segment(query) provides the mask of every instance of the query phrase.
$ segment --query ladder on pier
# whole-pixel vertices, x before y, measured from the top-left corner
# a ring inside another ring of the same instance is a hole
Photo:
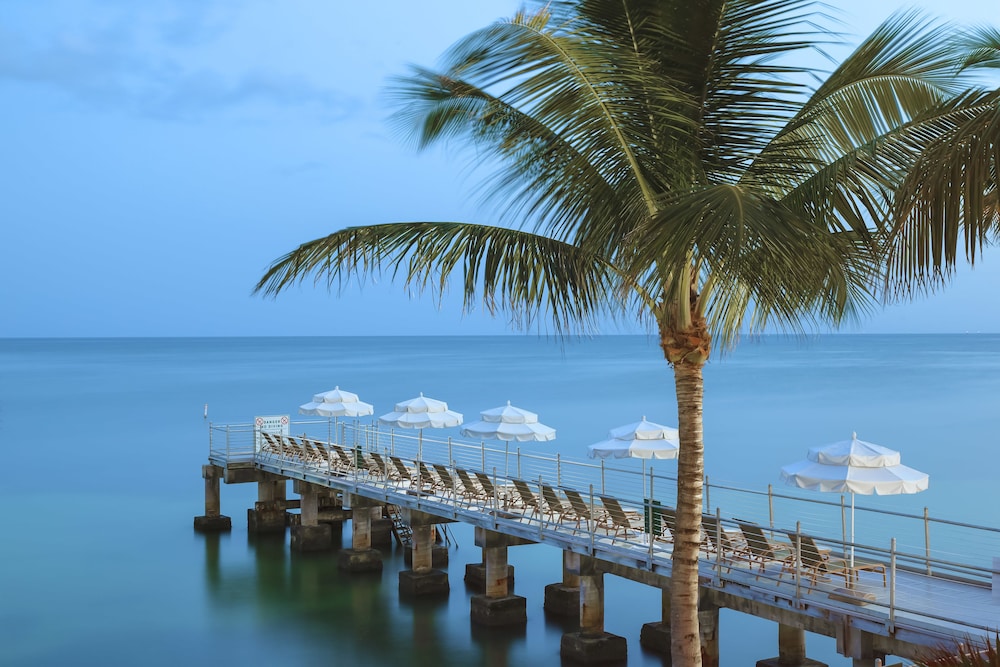
[[[388,503],[385,507],[388,517],[391,521],[391,529],[398,545],[409,548],[412,548],[412,528],[403,518],[401,510],[399,506]]]

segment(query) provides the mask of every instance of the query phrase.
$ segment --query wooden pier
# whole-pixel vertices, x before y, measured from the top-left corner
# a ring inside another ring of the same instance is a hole
[[[471,524],[484,559],[467,567],[466,581],[482,582],[483,593],[472,598],[470,615],[474,623],[490,626],[526,623],[525,598],[514,595],[506,551],[518,545],[544,543],[563,551],[562,578],[544,590],[546,612],[578,617],[580,631],[563,636],[561,655],[587,664],[624,659],[626,639],[604,632],[604,575],[614,575],[662,589],[660,615],[638,631],[644,647],[669,653],[670,519],[671,478],[558,457],[512,457],[508,451],[355,425],[334,429],[327,421],[291,423],[286,417],[280,428],[267,428],[272,422],[211,428],[208,463],[201,468],[205,482],[205,515],[194,518],[196,530],[227,530],[232,521],[222,514],[220,483],[257,483],[259,500],[247,514],[251,531],[284,531],[292,507],[301,510],[292,529],[292,548],[304,551],[330,549],[333,524],[351,520],[351,546],[338,552],[340,568],[350,572],[381,571],[381,556],[372,541],[384,543],[393,529],[405,524],[412,568],[399,574],[401,595],[439,595],[449,592],[448,574],[437,568],[448,553],[435,544],[435,526],[452,522]],[[942,521],[964,544],[947,543],[958,555],[931,550],[928,513],[923,516],[924,549],[897,548],[895,537],[884,547],[849,543],[830,529],[837,520],[822,517],[817,507],[835,515],[836,503],[799,501],[779,494],[709,487],[713,504],[706,506],[706,538],[700,564],[702,641],[706,667],[718,663],[718,618],[722,607],[776,622],[777,657],[760,659],[758,665],[817,665],[806,656],[806,632],[836,637],[838,651],[860,665],[873,666],[889,654],[912,660],[928,649],[984,637],[1000,628],[1000,578],[990,554],[1000,554],[1000,529]],[[287,481],[292,480],[298,500],[286,499]],[[894,517],[906,536],[918,531]],[[398,512],[394,520],[382,514],[386,505]],[[811,556],[814,543],[825,566]]]

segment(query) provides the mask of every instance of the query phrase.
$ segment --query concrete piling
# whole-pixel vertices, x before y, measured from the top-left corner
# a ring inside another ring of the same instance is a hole
[[[584,664],[591,664],[609,662],[624,662],[627,658],[627,643],[625,638],[605,632],[604,627],[604,573],[598,569],[596,559],[588,556],[580,556],[578,575],[580,583],[579,608],[580,618],[580,631],[564,634],[561,639],[560,654],[564,658]]]
[[[525,598],[513,594],[510,584],[508,557],[508,547],[528,543],[525,540],[476,527],[476,544],[482,548],[485,572],[484,593],[475,595],[471,597],[470,617],[473,623],[491,627],[524,625],[527,621]]]
[[[302,552],[327,551],[331,549],[333,545],[331,525],[319,523],[319,500],[321,495],[326,495],[324,488],[305,482],[296,480],[293,485],[296,492],[300,494],[300,509],[301,515],[300,524],[291,526],[291,550]]]
[[[231,530],[231,518],[221,514],[221,488],[220,481],[224,474],[224,469],[214,465],[202,465],[202,476],[205,481],[205,515],[194,517],[194,530],[201,532],[222,532]]]
[[[416,510],[406,510],[403,516],[412,529],[411,569],[399,572],[399,593],[408,596],[448,595],[450,589],[447,572],[433,568],[435,524],[442,522],[442,518]]]
[[[778,641],[779,655],[772,658],[757,661],[757,667],[827,667],[825,663],[810,659],[806,655],[805,629],[778,623]]]
[[[373,513],[380,510],[378,503],[357,495],[350,495],[352,534],[352,541],[351,548],[341,550],[338,555],[338,567],[342,570],[355,573],[368,572],[381,572],[383,567],[381,552],[371,547],[371,521]]]
[[[580,612],[579,608],[580,602],[579,579],[580,555],[565,549],[562,554],[562,581],[547,585],[544,590],[544,600],[543,607],[546,613],[563,617],[577,617]]]

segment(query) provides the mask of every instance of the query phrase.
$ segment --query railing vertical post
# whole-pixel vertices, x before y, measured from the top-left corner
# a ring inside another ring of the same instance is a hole
[[[595,543],[595,539],[598,522],[595,517],[593,528],[590,532],[590,555],[594,555]],[[592,517],[595,516],[594,487],[592,483],[589,486],[590,513]]]
[[[709,476],[705,474],[704,479],[704,507],[703,512],[709,512],[711,507],[709,493],[710,495],[710,489]]]
[[[485,441],[481,440],[481,469],[485,472],[487,472],[486,463],[486,452]]]
[[[606,489],[605,478],[605,460],[602,458],[600,462],[601,478],[601,494],[607,493]]]
[[[539,516],[539,539],[541,542],[544,524],[545,523],[542,517],[543,493],[542,488],[542,476],[540,473],[538,480],[538,495],[536,500]],[[549,508],[551,512],[553,508]]]
[[[769,518],[769,526],[773,531],[774,525],[774,508],[773,485],[768,483],[768,496]]]
[[[896,572],[896,538],[892,537],[890,547],[890,572],[889,576],[890,580],[889,601],[889,618],[888,629],[891,635],[895,629],[894,623],[895,613]]]
[[[497,470],[495,466],[493,469],[493,484],[494,506],[494,511],[493,513],[494,521],[493,520],[494,530],[498,530],[499,501],[499,493],[497,485]]]
[[[517,459],[517,477],[522,479],[521,458],[521,450],[519,446],[516,451]]]
[[[448,436],[448,459],[454,466],[453,455],[453,447],[452,436]]]
[[[801,521],[796,521],[796,528],[795,553],[795,578],[796,582],[795,589],[795,594],[796,606],[798,609],[801,605],[801,542]]]
[[[561,456],[557,451],[556,458],[556,463],[557,471],[556,469],[557,474],[556,476],[557,486],[562,486],[561,477]]]
[[[926,574],[930,577],[932,573],[931,560],[930,531],[929,514],[928,507],[924,507],[924,521],[925,543],[926,569]]]
[[[721,513],[720,508],[717,507],[715,512],[716,526],[715,544],[716,548],[716,557],[717,575],[716,584],[721,586],[722,574],[721,570],[722,550],[722,536]]]
[[[389,445],[390,455],[395,455],[394,444],[394,429],[390,429],[389,438]]]
[[[213,435],[214,429],[212,424],[210,421],[209,426],[209,455],[211,456],[213,449]]]
[[[231,440],[230,431],[230,427],[228,424],[226,427],[226,458],[228,463],[230,456],[230,438]]]

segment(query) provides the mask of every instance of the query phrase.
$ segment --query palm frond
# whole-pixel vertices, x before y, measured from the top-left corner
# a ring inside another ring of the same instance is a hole
[[[413,222],[348,228],[306,243],[275,261],[253,290],[272,297],[312,275],[314,282],[343,288],[348,278],[355,276],[363,280],[387,271],[407,288],[444,294],[453,275],[461,281],[464,307],[467,311],[480,304],[490,313],[505,312],[516,325],[527,327],[540,315],[550,318],[556,331],[568,331],[579,323],[585,330],[600,315],[617,315],[622,307],[613,301],[612,279],[617,273],[607,262],[572,245],[530,233],[496,227],[458,223]]]

